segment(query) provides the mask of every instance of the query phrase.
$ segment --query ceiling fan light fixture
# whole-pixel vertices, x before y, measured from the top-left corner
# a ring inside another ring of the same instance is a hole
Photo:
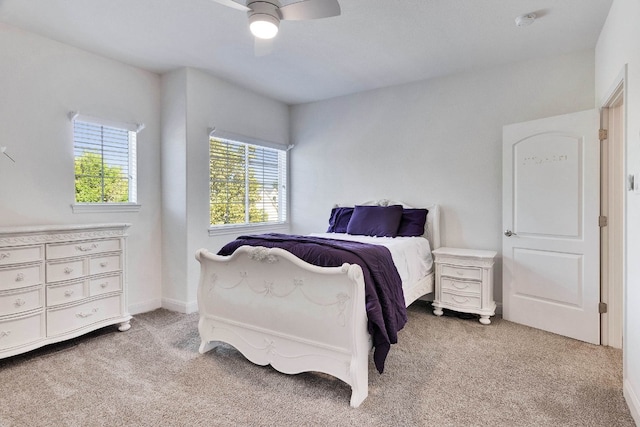
[[[279,19],[267,14],[254,14],[249,17],[250,26],[250,30],[253,35],[258,38],[265,39],[270,39],[276,36],[278,32],[279,26]]]

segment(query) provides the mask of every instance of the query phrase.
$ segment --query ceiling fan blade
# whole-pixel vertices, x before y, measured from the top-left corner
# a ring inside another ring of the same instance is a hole
[[[262,39],[255,36],[254,47],[254,55],[257,57],[261,57],[269,55],[273,50],[273,43],[274,39]]]
[[[231,0],[211,0],[213,1],[220,4],[239,10],[244,11],[248,11],[251,9],[246,6],[235,1]]]
[[[286,20],[306,20],[323,18],[336,16],[340,15],[341,11],[340,6],[337,0],[305,0],[283,6],[279,8],[281,19]]]

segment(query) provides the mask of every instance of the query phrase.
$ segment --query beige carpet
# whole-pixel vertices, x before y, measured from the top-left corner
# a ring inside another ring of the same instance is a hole
[[[622,354],[620,350],[591,345],[497,319],[487,327],[472,319],[462,319],[454,316],[434,317],[426,303],[418,302],[409,308],[409,323],[400,334],[400,343],[392,347],[384,375],[379,375],[371,362],[369,396],[357,410],[349,407],[350,387],[326,375],[310,373],[290,376],[248,362],[233,348],[224,346],[204,355],[198,353],[197,315],[184,315],[162,310],[135,316],[131,330],[121,333],[113,326],[71,341],[0,361],[0,426],[325,426],[635,426],[622,395]]]

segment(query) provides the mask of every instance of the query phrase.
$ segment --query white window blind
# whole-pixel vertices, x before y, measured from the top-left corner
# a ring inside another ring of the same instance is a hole
[[[125,127],[121,128],[77,119],[73,121],[74,130],[75,186],[75,203],[136,203],[137,199],[136,188],[136,132]]]
[[[216,227],[241,225],[285,223],[287,216],[287,187],[287,151],[225,139],[210,137],[210,225]]]

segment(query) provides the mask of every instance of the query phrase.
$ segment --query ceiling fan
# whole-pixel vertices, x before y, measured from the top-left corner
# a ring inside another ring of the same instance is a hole
[[[246,3],[232,0],[212,0],[223,5],[247,12],[251,32],[256,38],[263,39],[271,39],[277,34],[279,26],[280,20],[307,20],[338,16],[341,12],[340,6],[337,0],[304,0],[281,6],[279,0],[247,0]]]

